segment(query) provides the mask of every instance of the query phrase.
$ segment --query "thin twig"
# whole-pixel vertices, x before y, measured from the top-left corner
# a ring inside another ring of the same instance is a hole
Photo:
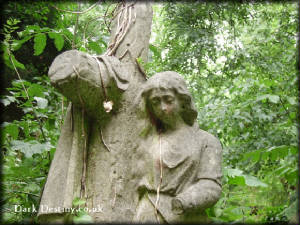
[[[113,16],[116,10],[118,5],[116,5],[110,14],[111,18],[108,25],[109,27],[110,29],[111,26],[111,24],[113,20]],[[109,28],[110,32],[111,32],[111,28],[110,30]]]
[[[98,19],[104,17],[102,16],[98,16],[98,17],[90,19],[91,20],[87,21],[84,27],[83,35],[84,47],[85,49],[86,32],[87,28],[91,23],[92,22]]]
[[[111,5],[111,3],[106,9],[104,16],[104,22],[109,32],[111,32],[110,26],[108,25],[106,20],[108,11]]]
[[[8,54],[11,62],[14,68],[15,72],[16,72],[18,77],[21,82],[22,88],[24,89],[26,96],[28,100],[30,99],[28,93],[28,92],[25,86],[24,85],[20,75],[17,69],[16,68],[14,63],[12,59],[10,51],[8,51]]]
[[[85,112],[83,106],[82,108],[82,136],[84,140],[83,153],[83,164],[81,181],[81,185],[80,198],[84,198],[82,197],[86,195],[86,176],[87,164],[86,165],[87,156],[86,158],[87,152],[86,154],[87,146],[87,135],[85,133],[84,121],[85,119]]]
[[[118,16],[118,20],[116,21],[118,21],[117,26],[117,28],[120,28],[120,19],[123,13],[124,7],[122,7],[120,12]]]
[[[60,127],[62,127],[63,120],[64,116],[64,98],[62,95],[61,104],[61,109],[62,113],[61,114]]]
[[[131,12],[132,14],[132,7],[134,4],[134,3],[127,6],[122,6],[122,8],[118,11],[117,16],[118,14],[117,26],[116,33],[113,40],[110,45],[109,45],[105,54],[106,55],[111,56],[115,54],[115,52],[123,40],[125,36],[128,32],[130,26],[133,22]],[[120,19],[123,17],[122,23],[120,25]],[[125,11],[124,13],[124,17],[123,15],[123,11]]]
[[[123,55],[118,58],[119,60],[123,59],[123,57],[127,54],[129,50],[127,48],[123,54],[121,54]]]
[[[116,40],[116,41],[113,47],[109,52],[108,55],[113,55],[120,44],[123,40],[129,29],[131,21],[131,6],[127,6],[126,8],[125,6],[125,13],[122,25],[121,24],[120,29],[122,29],[122,33],[120,34],[120,38]],[[129,15],[127,18],[127,9],[129,11]],[[119,33],[120,32],[116,33],[119,34]]]
[[[121,42],[126,34],[129,28],[131,21],[131,9],[133,8],[129,7],[128,6],[129,15],[127,19],[127,13],[125,16],[125,20],[127,23],[126,22],[126,27],[121,37],[120,38],[119,42]],[[126,9],[126,14],[127,12],[127,7]],[[119,44],[118,42],[117,44]]]
[[[101,2],[99,0],[98,2],[91,6],[87,9],[83,11],[79,12],[81,11],[72,11],[60,9],[57,7],[53,5],[50,6],[60,11],[74,14],[83,14],[89,11],[95,7]]]
[[[106,102],[107,100],[108,102],[108,100],[104,84],[103,79],[101,73],[101,66],[99,61],[97,57],[94,57],[96,60],[98,64],[99,72],[101,83],[103,94]]]
[[[26,96],[29,102],[29,100],[30,100],[27,89],[26,88],[24,84],[23,85],[23,80],[22,80],[20,75],[12,59],[10,51],[8,51],[8,54],[11,62],[18,77],[21,82],[23,88],[25,92]],[[38,122],[40,131],[41,131],[42,136],[44,140],[44,142],[46,142],[46,138],[42,127],[42,123],[40,119],[39,119],[37,115],[34,107],[32,107],[33,113],[35,118]]]
[[[118,18],[117,22],[118,20],[116,31],[116,33],[113,40],[110,45],[109,45],[105,54],[108,55],[110,54],[110,49],[112,49],[115,45],[117,41],[118,37],[119,36],[122,29],[122,25],[124,24],[124,19],[121,25],[120,27],[120,19],[123,14],[124,7],[123,6],[118,17]]]
[[[101,140],[105,147],[110,153],[111,151],[107,145],[104,140],[102,131],[101,127],[99,127],[101,138]]]
[[[114,14],[112,19],[114,19],[119,13],[121,11],[124,9],[124,5],[122,8],[115,13],[115,16]],[[133,6],[136,2],[135,0],[135,2],[127,6],[129,7]],[[118,6],[117,4],[117,6],[116,9]],[[122,4],[121,2],[120,4]]]

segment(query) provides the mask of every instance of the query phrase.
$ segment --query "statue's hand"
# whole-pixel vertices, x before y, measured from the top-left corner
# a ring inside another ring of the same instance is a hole
[[[49,69],[49,75],[51,83],[55,86],[59,88],[64,86],[69,83],[75,78],[79,76],[86,79],[92,81],[90,82],[95,82],[95,78],[98,71],[98,66],[96,60],[92,57],[85,53],[75,50],[71,50],[63,53],[56,57]]]
[[[108,114],[104,112],[103,103],[105,97],[103,94],[99,72],[99,65],[96,58],[93,57],[86,53],[75,50],[71,50],[63,53],[57,56],[50,67],[48,74],[50,78],[51,84],[57,88],[57,89],[75,105],[85,108],[87,113],[91,116],[98,118],[100,114]],[[106,85],[108,80],[106,71],[104,68],[102,76],[104,85]],[[111,109],[106,106],[105,110],[108,112]],[[106,66],[102,66],[103,68]]]
[[[184,209],[181,201],[179,200],[181,199],[179,199],[175,197],[176,198],[173,198],[171,202],[172,206],[172,210],[174,213],[175,214],[179,215],[183,213],[184,211]]]
[[[57,56],[50,67],[48,73],[52,85],[56,87],[62,94],[70,100],[73,104],[84,108],[89,115],[100,120],[104,120],[110,111],[114,110],[116,111],[120,105],[121,95],[128,87],[131,74],[135,71],[131,70],[132,64],[122,64],[116,57],[110,56],[103,56],[95,57],[83,52],[76,50],[69,50]]]

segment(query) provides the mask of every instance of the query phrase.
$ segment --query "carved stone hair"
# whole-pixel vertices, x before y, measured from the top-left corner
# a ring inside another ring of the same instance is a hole
[[[146,102],[150,94],[153,89],[161,88],[169,90],[173,90],[180,103],[180,114],[185,123],[191,126],[193,125],[195,120],[197,117],[197,112],[193,103],[192,98],[187,88],[185,81],[182,76],[175,72],[171,71],[167,71],[163,72],[157,73],[150,78],[148,80],[144,85],[142,91],[141,95]],[[147,108],[147,103],[143,105]]]

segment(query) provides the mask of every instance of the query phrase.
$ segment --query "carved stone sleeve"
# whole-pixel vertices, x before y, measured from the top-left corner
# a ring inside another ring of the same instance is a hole
[[[205,142],[202,151],[201,150],[200,168],[198,172],[198,182],[191,186],[182,193],[181,193],[174,199],[172,203],[174,207],[172,208],[176,208],[175,204],[178,205],[178,201],[182,203],[183,210],[198,209],[196,208],[204,209],[210,207],[217,202],[220,196],[221,192],[221,178],[222,174],[221,169],[221,160],[222,154],[220,141],[211,135],[205,132],[204,135],[207,138],[204,138]]]
[[[114,105],[113,110],[117,109],[121,93],[127,89],[134,69],[132,64],[122,63],[115,57],[111,56],[100,56],[97,58],[86,53],[75,50],[71,50],[63,53],[56,57],[49,70],[49,75],[51,82],[59,91],[76,105],[80,107],[84,107],[89,115],[95,118],[103,120],[104,115],[106,115],[103,105],[103,101],[113,101]]]

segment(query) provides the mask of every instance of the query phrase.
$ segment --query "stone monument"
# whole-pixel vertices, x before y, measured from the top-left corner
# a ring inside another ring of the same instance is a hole
[[[50,82],[72,102],[68,108],[61,134],[42,195],[38,217],[41,222],[65,222],[67,218],[64,209],[71,209],[74,198],[80,198],[86,201],[85,206],[89,209],[98,208],[102,209],[88,212],[95,222],[154,222],[165,223],[187,221],[203,222],[207,220],[204,211],[218,200],[221,192],[221,147],[219,141],[211,135],[199,129],[196,121],[197,113],[183,78],[178,74],[170,71],[156,74],[147,81],[136,59],[141,58],[146,63],[152,20],[152,9],[149,2],[135,2],[129,1],[119,5],[113,24],[109,46],[105,54],[97,57],[75,50],[65,52],[55,58],[49,70]]]

